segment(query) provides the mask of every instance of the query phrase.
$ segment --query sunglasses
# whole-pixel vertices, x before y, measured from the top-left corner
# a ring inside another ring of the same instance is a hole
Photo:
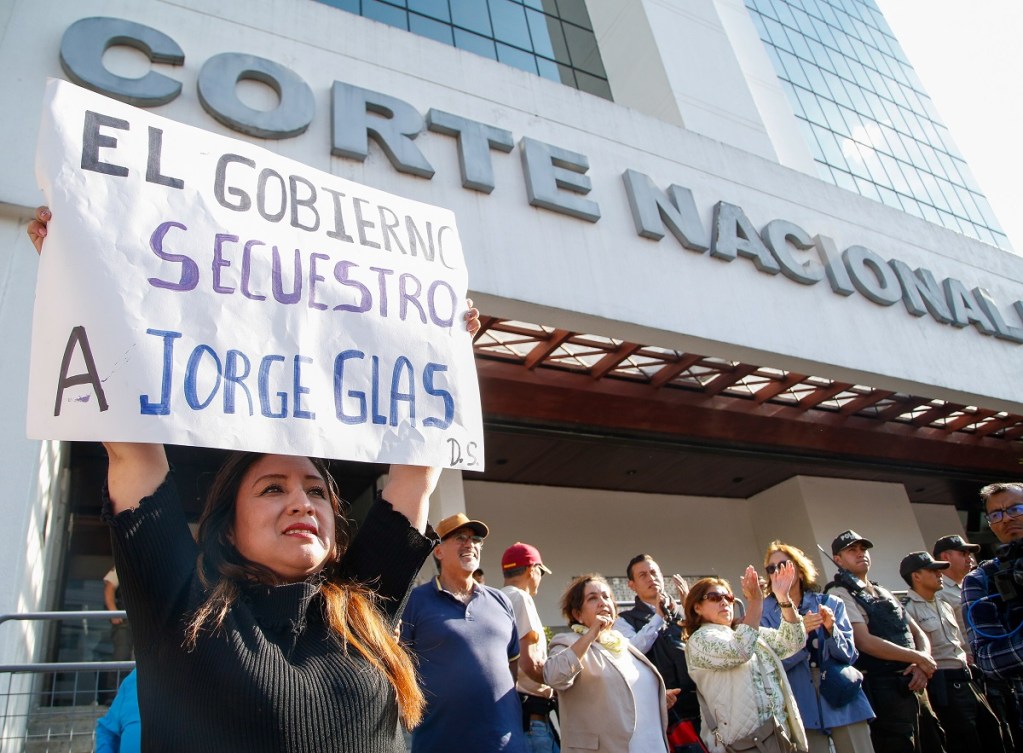
[[[765,569],[767,574],[770,575],[774,574],[778,569],[784,565],[791,564],[791,560],[783,560],[777,563],[767,565]]]
[[[734,595],[726,592],[717,591],[713,591],[705,594],[702,598],[703,601],[721,602],[723,600],[729,603],[734,603],[735,599]]]

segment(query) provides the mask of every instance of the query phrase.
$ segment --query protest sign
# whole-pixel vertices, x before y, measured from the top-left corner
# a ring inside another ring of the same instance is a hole
[[[383,462],[483,469],[482,421],[471,340],[464,327],[467,274],[453,213],[323,173],[256,146],[168,120],[61,81],[48,82],[37,154],[37,177],[53,214],[40,262],[33,327],[28,420],[29,436],[48,439],[156,442]]]

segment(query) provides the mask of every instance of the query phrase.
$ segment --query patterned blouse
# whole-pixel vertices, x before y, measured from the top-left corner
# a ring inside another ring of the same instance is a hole
[[[778,629],[752,627],[741,623],[733,630],[709,629],[712,625],[701,626],[690,638],[687,644],[687,658],[690,668],[717,670],[732,669],[748,662],[759,719],[766,720],[772,714],[782,726],[787,723],[786,701],[777,663],[770,658],[767,646],[780,658],[785,658],[799,651],[805,643],[806,635],[801,622],[791,623],[783,621]]]

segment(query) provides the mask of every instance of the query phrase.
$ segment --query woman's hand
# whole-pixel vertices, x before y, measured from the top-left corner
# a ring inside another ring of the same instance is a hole
[[[585,637],[588,637],[591,641],[596,639],[600,632],[610,628],[613,624],[614,620],[611,616],[602,614],[597,614],[592,625],[590,625]]]
[[[802,616],[803,621],[806,632],[810,633],[820,627],[821,627],[824,621],[821,613],[811,611]]]
[[[666,697],[666,709],[670,710],[674,706],[681,691],[680,687],[673,689],[666,689],[665,693]]]
[[[48,223],[52,217],[52,213],[47,206],[40,206],[35,211],[34,219],[28,225],[27,232],[30,239],[37,252],[41,254],[43,242],[47,234],[48,229],[47,227]]]
[[[826,605],[820,604],[820,613],[825,631],[830,635],[834,624],[834,613],[832,609]]]
[[[742,577],[741,584],[744,597],[751,604],[762,601],[764,597],[760,582],[759,576],[753,565],[749,565]]]
[[[772,591],[779,603],[787,602],[791,602],[790,592],[796,578],[796,570],[792,563],[788,561],[784,561],[777,564],[776,570],[771,576],[771,587]]]
[[[479,311],[474,307],[471,299],[466,299],[468,310],[464,316],[467,330],[472,338],[479,332],[481,325],[479,318]]]
[[[682,576],[678,574],[672,575],[672,580],[678,594],[680,604],[684,606],[687,597],[690,589],[688,584]]]

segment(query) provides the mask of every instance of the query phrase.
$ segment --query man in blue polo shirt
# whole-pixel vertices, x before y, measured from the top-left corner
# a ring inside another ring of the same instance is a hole
[[[520,702],[515,689],[519,643],[513,608],[505,595],[496,589],[477,583],[472,576],[478,565],[483,542],[489,532],[487,526],[460,513],[441,520],[434,529],[442,540],[433,552],[440,572],[434,580],[413,590],[401,619],[401,638],[417,658],[420,681],[428,704],[423,720],[412,734],[412,753],[446,753],[456,749],[461,753],[527,753]]]

